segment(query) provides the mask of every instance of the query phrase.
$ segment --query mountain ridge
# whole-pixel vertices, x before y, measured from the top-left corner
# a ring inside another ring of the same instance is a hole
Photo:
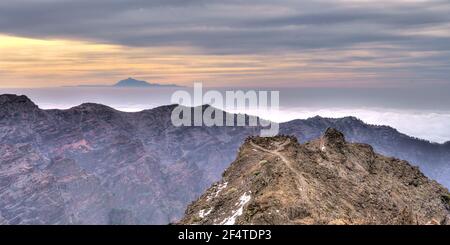
[[[187,204],[194,200],[217,180],[235,158],[239,148],[248,136],[259,135],[260,127],[174,127],[171,123],[171,112],[176,105],[163,106],[139,112],[121,112],[102,105],[88,103],[66,110],[42,110],[21,96],[0,96],[0,101],[7,102],[0,109],[0,219],[9,224],[132,224],[165,224],[181,218]],[[376,152],[406,160],[419,167],[427,175],[448,186],[450,150],[444,147],[416,140],[383,128],[354,123],[350,120],[318,120],[303,120],[280,124],[280,133],[294,136],[303,143],[320,137],[328,127],[334,127],[345,133],[349,141],[367,143],[373,146]],[[59,165],[68,167],[59,169]],[[59,200],[56,204],[50,200]],[[15,194],[11,195],[12,186]]]
[[[428,180],[419,170],[406,162],[376,154],[370,145],[346,142],[344,135],[336,129],[328,128],[321,138],[304,144],[299,144],[296,138],[291,136],[278,136],[270,138],[249,137],[240,148],[237,158],[225,171],[221,180],[213,185],[198,199],[189,206],[179,224],[266,225],[311,224],[437,224],[450,225],[450,202],[446,199],[450,194],[445,188],[433,181]]]
[[[442,143],[435,142],[417,137],[408,135],[404,133],[400,132],[395,128],[390,126],[384,125],[369,124],[358,118],[354,116],[348,116],[337,118],[328,117],[324,117],[317,115],[304,119],[295,119],[281,123],[282,124],[294,124],[298,122],[316,122],[322,120],[328,122],[330,121],[335,122],[341,122],[350,121],[360,123],[361,125],[365,125],[394,131],[404,136],[409,137],[414,139],[432,144],[437,145],[443,146],[450,145],[450,141]],[[98,103],[85,102],[77,106],[74,106],[65,110],[77,109],[85,106],[92,107],[102,107],[106,108],[111,109],[117,112],[126,114],[143,113],[151,111],[155,109],[168,107],[172,109],[181,105],[177,104],[163,105],[157,107],[134,112],[128,112],[119,110],[109,106]],[[31,101],[28,97],[24,95],[6,94],[2,94],[0,97],[0,104],[4,103],[8,103],[8,99],[15,101],[22,99],[24,101],[30,102],[34,107],[38,107],[35,103]],[[59,110],[57,109],[40,109],[46,111]],[[205,104],[201,107],[213,107],[209,104]],[[2,100],[2,96],[3,97],[7,98]],[[227,113],[226,110],[222,112]]]

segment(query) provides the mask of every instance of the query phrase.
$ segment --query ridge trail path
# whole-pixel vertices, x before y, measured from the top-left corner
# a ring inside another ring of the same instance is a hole
[[[295,180],[298,186],[298,189],[304,199],[302,200],[309,200],[308,193],[309,195],[308,187],[307,189],[308,184],[306,181],[304,176],[296,170],[291,161],[285,156],[282,153],[286,146],[291,143],[291,139],[288,139],[283,142],[284,143],[278,142],[275,144],[276,148],[275,150],[270,150],[258,145],[252,141],[250,141],[250,144],[257,149],[261,150],[262,151],[276,156],[280,158],[288,169],[298,177]]]

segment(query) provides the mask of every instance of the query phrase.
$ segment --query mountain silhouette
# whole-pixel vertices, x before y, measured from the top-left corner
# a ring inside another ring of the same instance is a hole
[[[150,83],[145,81],[137,80],[132,78],[128,78],[118,82],[113,86],[116,87],[178,87],[177,85],[171,84],[164,84]]]

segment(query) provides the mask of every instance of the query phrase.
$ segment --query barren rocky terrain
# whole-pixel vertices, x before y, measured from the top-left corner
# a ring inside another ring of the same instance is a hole
[[[125,113],[103,105],[87,103],[67,110],[42,110],[25,96],[9,95],[0,95],[0,224],[166,224],[180,219],[187,205],[201,195],[211,184],[220,179],[223,172],[235,158],[239,148],[248,136],[259,134],[259,129],[252,127],[173,127],[170,118],[174,105],[133,113]],[[317,117],[306,120],[298,120],[282,124],[281,133],[295,136],[301,143],[317,138],[329,127],[337,128],[345,133],[350,142],[370,143],[378,153],[407,160],[413,165],[418,166],[428,176],[449,187],[450,144],[435,144],[406,136],[389,127],[368,125],[355,118],[329,119]]]
[[[424,176],[418,169],[405,161],[376,154],[371,146],[364,144],[350,143],[346,142],[343,134],[335,129],[328,129],[321,138],[300,145],[294,137],[280,136],[269,138],[249,137],[241,148],[237,158],[225,172],[221,181],[217,182],[196,201],[189,206],[180,224],[272,224],[276,225],[293,224],[450,224],[450,193],[442,186]]]

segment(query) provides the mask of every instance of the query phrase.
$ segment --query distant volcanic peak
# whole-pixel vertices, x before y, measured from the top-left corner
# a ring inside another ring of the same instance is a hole
[[[120,81],[116,84],[113,86],[120,87],[146,87],[151,86],[151,84],[145,81],[139,80],[137,80],[133,78],[130,77],[126,79]]]
[[[179,87],[178,85],[172,84],[166,84],[150,83],[146,81],[134,79],[134,78],[129,77],[129,78],[122,80],[112,86],[115,87],[158,87]]]

